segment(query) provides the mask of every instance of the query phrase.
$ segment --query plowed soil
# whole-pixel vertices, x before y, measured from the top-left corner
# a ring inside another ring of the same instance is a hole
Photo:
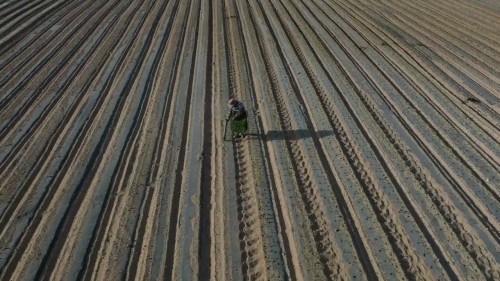
[[[247,0],[107,0],[0,0],[0,280],[471,280],[500,280],[500,2],[496,0]],[[224,137],[229,98],[241,99],[248,111],[249,131],[246,137],[232,139],[230,128]]]

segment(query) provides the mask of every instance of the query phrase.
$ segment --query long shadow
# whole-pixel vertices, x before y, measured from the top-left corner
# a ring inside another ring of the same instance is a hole
[[[251,138],[260,138],[266,141],[285,140],[296,140],[310,138],[313,136],[309,130],[301,129],[297,130],[293,130],[285,132],[283,131],[277,131],[273,130],[269,131],[265,134],[251,134],[253,133],[246,134]],[[328,136],[333,135],[333,130],[321,130],[314,133],[320,138]]]

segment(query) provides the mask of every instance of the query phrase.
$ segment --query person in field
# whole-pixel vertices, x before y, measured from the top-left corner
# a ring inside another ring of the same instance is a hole
[[[230,108],[229,119],[231,122],[231,126],[233,133],[233,138],[241,137],[239,138],[244,138],[248,129],[247,114],[244,105],[241,101],[233,98],[228,101],[228,105]]]

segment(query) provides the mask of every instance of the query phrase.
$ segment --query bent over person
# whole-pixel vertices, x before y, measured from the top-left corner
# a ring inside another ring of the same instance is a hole
[[[231,126],[233,133],[233,138],[239,137],[243,138],[247,132],[248,126],[247,117],[247,113],[243,104],[241,101],[234,99],[230,99],[228,102],[228,106],[230,107],[230,111],[229,118],[231,122]]]

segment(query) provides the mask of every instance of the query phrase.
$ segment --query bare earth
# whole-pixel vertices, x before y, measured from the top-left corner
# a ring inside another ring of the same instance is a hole
[[[457,280],[500,280],[500,0],[244,0],[121,0],[0,0],[0,280]],[[249,116],[249,135],[243,140],[223,141],[228,98],[235,96],[246,104]]]

